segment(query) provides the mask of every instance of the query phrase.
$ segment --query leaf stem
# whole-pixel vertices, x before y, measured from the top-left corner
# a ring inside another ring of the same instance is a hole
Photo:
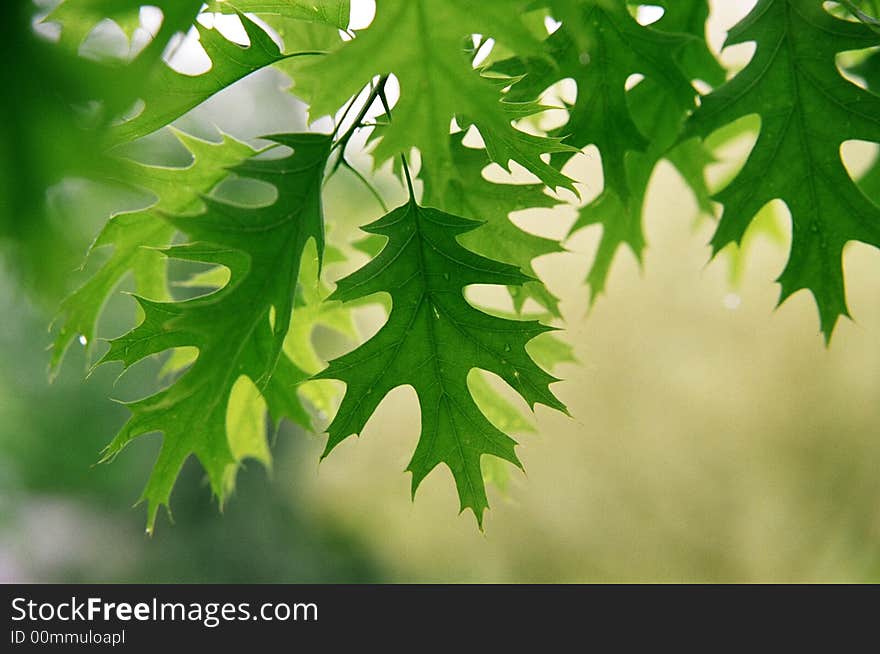
[[[409,195],[410,200],[413,204],[416,202],[412,179],[406,157],[404,153],[400,153],[401,160]],[[384,85],[379,91],[378,95],[390,123],[392,119],[392,113],[388,102],[384,92]]]
[[[353,174],[365,186],[380,205],[384,213],[388,213],[389,209],[376,188],[366,178],[363,174],[359,171],[349,162],[343,158],[341,158],[342,165]]]
[[[356,101],[359,94],[352,97],[347,104],[338,122],[334,128],[334,131],[330,138],[335,138],[337,135],[340,128],[344,123]]]
[[[384,93],[384,87],[388,79],[389,75],[383,75],[370,93],[354,121],[347,131],[333,145],[331,151],[338,147],[342,147],[342,154],[344,154],[345,147],[355,132],[360,126],[368,111],[378,96]],[[339,126],[343,123],[341,120]]]
[[[416,201],[410,172],[405,154],[401,153],[401,160],[406,182],[408,189],[409,197],[411,202],[415,203]]]

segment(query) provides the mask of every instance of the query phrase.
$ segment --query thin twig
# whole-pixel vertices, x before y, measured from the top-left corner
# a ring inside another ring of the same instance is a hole
[[[390,211],[376,188],[367,180],[365,176],[346,160],[342,158],[342,165],[356,176],[370,192],[380,205],[384,213],[388,213]]]
[[[403,169],[409,194],[410,202],[415,203],[416,202],[412,179],[410,173],[405,154],[401,153],[400,155]]]
[[[379,80],[376,86],[371,92],[363,106],[351,126],[342,137],[341,137],[333,144],[332,149],[335,149],[340,146],[344,155],[345,147],[355,132],[360,126],[368,111],[377,97],[384,93],[384,86],[388,79],[388,75],[383,75]]]
[[[415,203],[416,201],[414,189],[412,180],[405,154],[401,153],[401,160],[410,199],[411,202]],[[383,106],[385,113],[390,123],[392,116],[390,107],[384,92],[384,85],[379,91],[379,99]]]
[[[331,136],[331,139],[335,139],[337,135],[339,130],[342,126],[360,94],[357,94],[350,99],[345,108],[337,124],[335,125],[334,130]]]

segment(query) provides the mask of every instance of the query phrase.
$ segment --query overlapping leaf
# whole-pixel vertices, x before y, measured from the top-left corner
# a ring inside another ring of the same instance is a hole
[[[259,208],[234,206],[204,197],[207,212],[193,216],[168,216],[170,223],[190,236],[189,243],[165,249],[167,257],[224,266],[231,272],[228,284],[214,293],[181,302],[159,302],[137,297],[146,317],[138,327],[114,341],[103,361],[122,361],[126,367],[147,356],[174,348],[197,347],[198,359],[173,384],[154,395],[128,405],[133,415],[107,449],[106,458],[114,456],[138,435],[158,431],[164,435],[161,450],[142,497],[148,502],[148,530],[153,526],[159,506],[168,504],[172,486],[185,460],[194,453],[206,469],[214,493],[222,499],[228,491],[229,473],[237,461],[226,427],[229,398],[240,377],[248,378],[262,395],[273,418],[284,416],[307,423],[308,419],[292,390],[305,376],[281,352],[290,321],[302,253],[309,239],[315,241],[319,255],[324,247],[320,187],[330,147],[329,137],[317,134],[274,136],[272,140],[293,150],[292,154],[280,159],[252,159],[234,168],[235,173],[275,185],[279,196],[273,204]]]
[[[252,158],[253,149],[229,138],[214,144],[179,136],[195,157],[191,167],[174,170],[122,161],[115,172],[156,194],[155,207],[113,217],[94,245],[114,250],[90,281],[64,303],[53,365],[79,334],[93,344],[100,307],[125,274],[134,272],[143,322],[113,342],[103,361],[120,361],[127,367],[148,356],[171,351],[162,373],[169,384],[155,395],[129,404],[132,416],[106,450],[109,459],[142,433],[162,432],[162,449],[144,492],[150,530],[185,460],[194,453],[206,469],[213,491],[221,500],[230,492],[239,462],[248,456],[269,464],[264,414],[311,425],[297,392],[328,413],[337,399],[325,379],[343,380],[347,389],[329,431],[325,455],[350,435],[360,433],[386,393],[402,384],[414,387],[423,416],[420,439],[409,466],[414,489],[441,462],[451,469],[461,501],[481,522],[487,503],[485,482],[504,483],[504,461],[519,465],[510,433],[532,427],[489,379],[496,374],[530,404],[565,409],[549,389],[553,364],[571,359],[571,350],[537,320],[523,319],[523,303],[530,298],[558,317],[557,299],[534,277],[533,259],[560,251],[559,243],[521,231],[509,218],[513,211],[554,205],[544,186],[573,188],[560,169],[576,150],[594,144],[601,154],[605,185],[600,197],[582,209],[573,229],[600,223],[604,231],[589,280],[594,296],[601,292],[613,257],[625,245],[639,255],[644,245],[641,217],[648,181],[663,157],[678,167],[705,210],[711,209],[703,171],[711,156],[696,139],[683,140],[681,127],[694,106],[693,79],[718,87],[726,77],[704,42],[707,0],[656,0],[666,13],[656,25],[638,25],[626,0],[503,0],[475,3],[458,0],[379,0],[374,24],[343,45],[339,32],[349,28],[349,0],[230,0],[209,2],[203,10],[240,15],[251,45],[242,47],[199,25],[200,40],[212,62],[211,72],[193,77],[176,73],[160,60],[172,34],[190,27],[200,3],[158,1],[166,17],[159,35],[129,62],[84,62],[90,73],[70,75],[65,103],[97,100],[96,135],[139,96],[145,103],[140,115],[111,127],[106,146],[127,142],[158,129],[245,75],[271,63],[293,76],[295,92],[311,104],[313,117],[337,113],[376,76],[396,75],[402,91],[393,113],[371,136],[378,164],[416,147],[421,155],[425,207],[417,204],[410,184],[410,201],[364,229],[376,237],[369,264],[340,282],[332,296],[319,278],[324,246],[320,190],[335,136],[287,135],[274,138],[293,152],[280,159]],[[718,197],[726,209],[713,243],[716,249],[741,239],[757,211],[777,197],[791,208],[794,230],[791,259],[781,278],[783,299],[802,287],[816,295],[826,336],[846,309],[840,257],[847,240],[880,245],[877,165],[855,185],[840,159],[840,144],[853,139],[880,141],[880,98],[848,81],[836,68],[837,53],[880,44],[864,2],[848,1],[827,11],[820,0],[763,0],[731,34],[730,43],[757,41],[756,56],[741,74],[704,99],[684,136],[704,136],[753,113],[762,118],[759,140],[739,176]],[[329,364],[309,386],[301,383],[324,364],[310,338],[319,323],[353,339],[352,306],[375,301],[377,292],[390,296],[388,321],[372,339]],[[48,18],[62,23],[61,48],[77,49],[101,17],[111,17],[129,36],[136,26],[139,4],[128,0],[66,0]],[[567,124],[544,137],[521,132],[514,123],[540,112],[543,91],[569,77],[578,85]],[[268,207],[242,207],[205,197],[231,167],[237,174],[274,185],[278,198]],[[165,287],[165,256],[213,266],[187,283],[209,291],[188,301],[170,302]],[[464,297],[465,288],[478,283],[509,286],[517,316],[477,308]],[[493,184],[482,173],[490,161],[507,166],[514,160],[539,177],[541,184]],[[507,54],[488,71],[473,68],[472,36],[497,39]],[[562,25],[542,43],[523,12],[544,6]],[[486,149],[464,147],[463,132],[451,135],[453,121],[459,128],[477,127]],[[258,13],[285,40],[283,50],[244,13]],[[184,245],[167,246],[178,229],[190,238]],[[836,19],[847,8],[865,24]],[[875,86],[871,70],[855,71]],[[315,63],[301,55],[328,52]],[[343,156],[349,133],[336,142]],[[4,153],[4,170],[16,159]]]
[[[66,25],[60,25],[59,43],[34,34],[35,13],[40,10],[31,2],[6,2],[5,27],[0,53],[5,63],[0,69],[0,80],[7,100],[0,107],[0,246],[4,260],[34,295],[55,301],[65,293],[64,279],[80,259],[84,243],[75,223],[58,224],[47,215],[46,190],[67,176],[89,177],[96,174],[105,162],[101,154],[99,129],[117,112],[131,105],[137,96],[137,85],[145,70],[152,67],[175,32],[187,27],[199,8],[199,0],[157,0],[167,11],[160,31],[132,61],[111,65],[75,55],[82,38],[98,21],[98,7],[105,7],[113,14],[136,15],[139,3],[132,0],[69,0],[55,8],[51,22],[63,17]],[[51,258],[44,253],[47,242],[54,246]]]
[[[156,196],[156,204],[139,211],[119,214],[110,219],[92,245],[92,250],[113,247],[112,254],[84,284],[62,302],[58,318],[59,330],[54,343],[51,364],[53,372],[57,371],[66,350],[75,338],[83,338],[90,350],[94,348],[96,325],[107,299],[127,273],[134,274],[137,291],[145,297],[156,300],[166,299],[165,257],[157,250],[170,244],[175,228],[162,217],[162,213],[190,213],[198,210],[201,205],[200,195],[209,193],[217,183],[228,175],[227,168],[239,164],[256,152],[247,145],[225,136],[220,143],[206,142],[176,131],[177,139],[193,154],[193,164],[184,168],[172,168],[140,164],[129,160],[117,160],[115,165],[123,179],[133,180]]]
[[[468,378],[468,388],[476,404],[496,428],[507,434],[534,433],[536,429],[519,408],[505,398],[501,392],[490,382],[485,371],[472,370]],[[572,347],[553,331],[538,335],[528,343],[527,350],[530,356],[545,370],[553,373],[559,364],[576,362]],[[483,458],[484,480],[504,490],[508,479],[509,464],[493,457]],[[373,258],[381,252],[387,239],[377,234],[371,234],[355,243],[356,248]],[[481,309],[500,317],[515,320],[523,319],[549,321],[558,316],[549,313],[542,315],[531,314],[525,315],[519,309],[515,314]],[[485,223],[476,229],[462,234],[460,238],[461,242],[489,226]],[[519,286],[509,286],[508,290],[517,298]],[[356,306],[357,302],[348,301],[342,307]],[[360,301],[376,301],[368,297]],[[300,324],[298,319],[291,332]],[[496,185],[504,189],[509,185]],[[334,308],[341,303],[333,302]],[[539,283],[535,281],[526,284]]]
[[[535,279],[509,288],[517,309],[521,309],[526,299],[532,298],[554,315],[559,317],[558,300],[537,277],[531,263],[537,257],[564,251],[557,241],[531,234],[521,229],[510,220],[510,213],[531,208],[550,208],[558,203],[545,193],[542,184],[498,184],[487,181],[482,171],[491,162],[485,150],[467,147],[462,144],[463,134],[453,135],[450,146],[452,161],[457,173],[442,195],[433,188],[431,175],[427,176],[423,199],[425,204],[458,215],[480,216],[486,222],[478,228],[461,236],[461,243],[473,252],[519,267],[521,271]]]
[[[705,0],[661,3],[666,10],[659,23],[643,27],[633,18],[624,0],[557,0],[550,5],[554,16],[563,23],[546,41],[556,66],[539,59],[513,59],[499,62],[494,69],[510,75],[525,75],[511,90],[511,97],[523,100],[536,95],[563,79],[572,79],[577,85],[577,99],[569,109],[569,121],[553,133],[568,135],[567,142],[580,148],[594,144],[600,152],[605,184],[599,197],[583,209],[572,231],[594,224],[602,224],[602,238],[588,278],[594,300],[603,290],[608,270],[619,247],[626,245],[640,258],[644,245],[641,213],[648,182],[656,164],[676,142],[684,116],[693,105],[695,93],[688,79],[701,79],[716,83],[723,80],[723,72],[706,47],[703,35],[708,8]],[[691,143],[669,154],[698,192],[704,194],[703,169],[707,159],[698,145]],[[645,78],[627,92],[628,81],[636,73]]]
[[[210,4],[208,9],[224,13],[245,12],[257,14],[283,41],[285,54],[292,55],[299,52],[330,52],[342,44],[341,34],[347,32],[350,19],[350,0],[231,0]],[[308,75],[302,73],[314,60],[310,57],[289,56],[276,62],[274,66],[288,75],[293,80],[292,93],[308,104],[312,96]]]
[[[187,31],[193,23],[201,5],[200,0],[157,0],[151,5],[161,10],[162,20],[158,31],[141,51],[132,53],[125,61],[109,61],[102,65],[92,65],[90,69],[82,70],[83,58],[75,56],[87,35],[105,18],[113,19],[130,38],[139,22],[139,14],[142,3],[137,0],[64,0],[44,19],[49,22],[59,22],[61,29],[58,47],[81,68],[74,77],[72,86],[82,86],[81,92],[90,92],[95,96],[87,99],[101,102],[101,121],[106,124],[128,109],[141,90],[143,81],[152,77],[164,68],[162,58],[170,42],[178,33]]]
[[[742,117],[755,113],[761,117],[760,135],[742,171],[717,197],[725,209],[712,243],[715,251],[742,239],[754,216],[770,201],[781,198],[787,205],[792,215],[792,244],[788,263],[780,278],[782,301],[800,289],[810,290],[818,305],[822,331],[829,340],[840,315],[848,316],[842,267],[842,250],[847,241],[856,240],[880,247],[880,209],[862,194],[842,163],[840,147],[847,139],[880,142],[880,98],[842,77],[834,59],[838,53],[878,45],[878,36],[865,25],[835,18],[826,11],[821,0],[760,0],[752,12],[729,33],[728,45],[755,41],[757,51],[748,66],[729,82],[706,97],[689,123],[689,134],[706,135]]]
[[[541,154],[571,150],[557,139],[539,137],[517,130],[510,121],[541,109],[533,103],[511,104],[502,102],[499,85],[483,78],[473,67],[464,47],[465,40],[474,34],[492,36],[519,52],[541,57],[540,45],[519,17],[528,3],[519,0],[473,3],[462,0],[379,0],[374,22],[354,39],[307,70],[312,94],[311,114],[313,118],[335,113],[377,75],[393,73],[399,79],[401,94],[394,111],[394,123],[385,130],[374,153],[378,164],[416,146],[431,165],[429,169],[435,188],[442,189],[456,175],[449,144],[450,122],[458,115],[476,124],[484,140],[491,159],[506,167],[510,161],[517,161],[550,187],[571,187],[571,181],[541,159]]]
[[[312,340],[314,330],[319,327],[329,330],[351,342],[359,341],[359,332],[355,323],[353,313],[358,303],[345,304],[327,299],[332,293],[327,285],[321,278],[321,267],[317,252],[308,246],[301,265],[300,281],[295,299],[294,312],[295,316],[284,342],[284,352],[298,368],[311,375],[317,373],[326,366],[326,361],[316,349]],[[325,380],[310,380],[299,388],[300,394],[323,416],[331,414],[338,400],[338,392],[333,383]],[[323,261],[325,265],[344,261],[344,255],[336,248],[328,247]]]
[[[604,291],[608,273],[621,246],[628,246],[640,260],[645,244],[643,221],[644,203],[650,180],[657,164],[665,158],[676,167],[693,191],[701,210],[711,214],[712,208],[704,174],[706,166],[714,160],[711,153],[695,138],[676,145],[689,110],[666,86],[653,77],[646,77],[626,92],[627,108],[634,124],[644,139],[644,149],[614,154],[611,159],[622,157],[627,184],[622,190],[606,177],[605,187],[599,197],[581,209],[578,219],[572,227],[572,233],[590,225],[602,225],[602,236],[587,279],[591,292],[591,302]],[[705,45],[704,35],[708,6],[706,0],[691,0],[664,4],[666,10],[662,18],[651,26],[652,31],[691,36],[673,53],[687,79],[699,79],[712,84],[724,82],[724,72]],[[604,165],[608,145],[605,149],[600,148]],[[576,104],[571,110],[574,114],[578,108]]]
[[[864,79],[868,89],[876,94],[880,91],[880,52],[874,51],[852,71]],[[872,165],[858,181],[860,189],[876,204],[880,206],[880,153],[877,153]]]
[[[241,14],[241,20],[249,40],[249,46],[242,46],[228,40],[215,29],[208,29],[196,22],[200,42],[212,63],[211,71],[195,76],[180,73],[166,65],[157,66],[151,70],[141,87],[142,110],[132,119],[114,126],[110,129],[108,137],[110,145],[127,142],[148,134],[171,122],[236,81],[259,69],[289,57],[315,54],[310,51],[283,54],[269,35],[252,21]]]
[[[99,24],[105,20],[112,20],[130,40],[140,23],[140,11],[144,4],[139,0],[61,0],[45,17],[42,21],[58,23],[62,26],[58,41],[62,47],[74,53]],[[162,12],[163,24],[154,39],[157,43],[157,51],[148,53],[149,58],[158,57],[170,39],[175,33],[186,29],[202,5],[198,0],[154,0],[151,5]]]
[[[350,14],[350,0],[215,0],[207,4],[206,11],[231,14],[252,13],[257,14],[281,16],[287,19],[316,23],[327,25],[339,30],[346,30],[349,24]]]
[[[456,239],[479,224],[435,209],[421,207],[412,200],[364,229],[390,239],[378,256],[360,270],[340,281],[331,299],[349,301],[385,291],[391,295],[392,307],[387,323],[366,344],[335,360],[318,377],[340,379],[347,384],[345,396],[331,425],[325,455],[349,435],[360,433],[384,396],[397,386],[410,384],[416,391],[421,406],[422,434],[408,469],[412,474],[413,493],[427,474],[444,462],[453,474],[463,509],[472,509],[479,523],[488,505],[480,465],[481,456],[489,454],[519,465],[512,439],[492,425],[473,402],[466,380],[473,367],[498,374],[532,406],[537,403],[565,410],[548,388],[555,378],[539,368],[525,351],[526,342],[550,329],[535,321],[514,321],[488,315],[469,305],[462,292],[470,284],[519,284],[528,280],[517,268],[479,256],[463,248]]]
[[[86,38],[102,20],[109,19],[116,23],[126,36],[130,39],[140,24],[140,3],[133,0],[62,0],[45,18],[45,22],[59,22],[62,26],[58,42],[71,52],[76,52]]]

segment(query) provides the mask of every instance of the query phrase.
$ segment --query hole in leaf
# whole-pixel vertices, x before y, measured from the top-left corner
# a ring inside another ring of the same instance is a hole
[[[376,12],[376,4],[375,0],[352,0],[350,4],[350,15],[349,30],[355,31],[365,29],[373,22]]]
[[[478,68],[488,57],[490,55],[495,44],[495,39],[489,38],[484,41],[475,55],[472,64],[473,68]]]
[[[485,284],[474,284],[466,287],[464,292],[465,298],[471,306],[479,310],[489,313],[513,314],[514,310],[513,304],[510,294],[506,291],[505,286]]]
[[[288,158],[293,155],[293,149],[288,146],[275,143],[271,141],[266,141],[265,145],[270,147],[268,149],[254,156],[252,160],[276,160]]]
[[[758,115],[750,115],[742,118],[710,134],[706,141],[707,147],[714,152],[717,160],[706,168],[706,175],[710,188],[714,190],[719,190],[727,186],[741,170],[753,148],[758,136],[761,122]]]
[[[159,379],[163,382],[172,382],[179,377],[194,363],[198,356],[199,352],[198,348],[193,346],[185,346],[170,350],[165,359],[159,372]]]
[[[500,430],[508,434],[525,433],[535,433],[534,425],[525,417],[532,414],[527,405],[522,399],[501,377],[494,373],[475,368],[470,370],[467,377],[468,389],[480,410],[493,425]],[[490,457],[484,456],[483,461],[485,473],[485,460]],[[494,460],[505,463],[501,459]]]
[[[230,271],[224,266],[219,266],[215,264],[169,258],[168,263],[168,274],[173,297],[177,300],[186,300],[212,294],[225,286],[230,278]]]
[[[654,5],[640,5],[637,10],[636,15],[636,19],[639,24],[645,26],[655,23],[661,19],[665,13],[665,11],[662,7]]]
[[[548,34],[552,34],[556,31],[561,27],[562,23],[556,20],[550,16],[546,16],[544,20],[544,25],[548,33]]]
[[[254,207],[268,206],[274,203],[278,197],[278,192],[275,186],[267,182],[250,178],[231,176],[222,181],[214,190],[211,195],[215,199],[239,206]]]
[[[850,140],[841,144],[840,151],[841,158],[851,177],[856,180],[861,178],[876,162],[880,148],[877,143],[865,141],[854,140]]]
[[[211,70],[212,63],[210,58],[198,39],[198,33],[193,27],[185,35],[177,34],[170,40],[166,57],[166,63],[171,69],[183,75],[196,76],[204,74]]]
[[[629,76],[626,81],[625,85],[625,89],[628,91],[635,87],[637,85],[644,80],[644,74],[637,73]]]
[[[226,430],[228,442],[233,455],[238,462],[248,458],[253,458],[267,466],[271,463],[267,437],[266,402],[251,379],[243,375],[236,380],[231,391],[226,416]]]
[[[874,48],[839,53],[836,57],[836,64],[839,74],[852,83],[864,89],[868,88],[869,83],[876,85],[880,84],[880,76],[873,72],[876,68],[876,60],[868,61],[873,57],[880,57],[880,48]],[[869,75],[872,79],[866,79],[865,75]]]
[[[211,29],[216,29],[223,37],[232,42],[244,46],[250,46],[250,41],[246,31],[238,15],[234,14],[210,13],[201,13],[197,19],[200,24]]]
[[[128,58],[130,47],[129,41],[122,29],[117,23],[109,19],[102,19],[88,35],[79,47],[79,56],[95,61],[123,61]]]

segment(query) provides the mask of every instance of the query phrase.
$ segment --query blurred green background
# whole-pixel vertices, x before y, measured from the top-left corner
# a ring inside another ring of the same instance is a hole
[[[470,514],[457,516],[458,503],[449,472],[438,469],[424,482],[413,504],[404,469],[418,436],[419,416],[412,389],[398,389],[388,396],[359,439],[349,439],[318,465],[324,438],[285,426],[278,435],[271,475],[253,461],[241,472],[236,494],[220,514],[196,462],[188,464],[171,498],[175,524],[162,519],[153,538],[144,536],[144,508],[133,509],[158,445],[158,436],[139,440],[111,465],[93,465],[127,413],[109,397],[136,397],[152,391],[157,364],[140,365],[120,381],[113,366],[101,367],[86,379],[83,348],[73,348],[57,381],[47,383],[49,327],[58,300],[83,280],[75,262],[110,211],[143,202],[129,191],[68,178],[47,191],[47,220],[65,239],[46,239],[26,254],[34,268],[57,269],[37,294],[16,268],[16,244],[4,243],[0,293],[0,581],[245,582],[596,582],[605,581],[880,582],[880,257],[874,249],[850,245],[844,261],[854,322],[842,322],[829,349],[823,345],[813,300],[802,292],[774,312],[778,289],[772,282],[784,266],[788,240],[784,206],[777,209],[782,230],[755,231],[743,258],[727,251],[708,265],[712,220],[698,219],[696,203],[671,167],[662,165],[653,179],[646,219],[649,247],[641,270],[631,255],[620,255],[609,279],[608,293],[588,312],[588,292],[582,283],[599,235],[588,229],[566,243],[571,252],[539,259],[535,267],[562,302],[568,339],[581,363],[561,367],[555,390],[572,411],[572,420],[539,407],[535,435],[522,435],[519,451],[528,475],[516,474],[505,492],[492,489],[485,533],[478,531]],[[247,141],[266,133],[305,128],[304,106],[284,90],[290,81],[275,70],[254,74],[179,121],[180,128],[209,138],[217,127]],[[327,189],[327,213],[342,241],[381,213],[362,186],[341,175]],[[517,215],[517,222],[538,233],[561,237],[574,220],[575,209],[566,207]],[[112,301],[99,333],[110,338],[129,328],[135,315],[131,300],[121,295]],[[752,3],[715,3],[712,26],[713,46]],[[597,153],[573,164],[587,201],[602,188]],[[153,161],[176,162],[169,135],[148,138],[133,154]],[[749,151],[747,141],[727,148],[710,173],[716,182]],[[854,147],[846,158],[857,169],[876,155],[870,147]],[[400,192],[386,170],[377,181],[391,197]],[[730,62],[747,60],[749,45],[724,52]],[[377,329],[375,312],[359,316],[364,334]],[[351,346],[328,341],[324,354]]]

